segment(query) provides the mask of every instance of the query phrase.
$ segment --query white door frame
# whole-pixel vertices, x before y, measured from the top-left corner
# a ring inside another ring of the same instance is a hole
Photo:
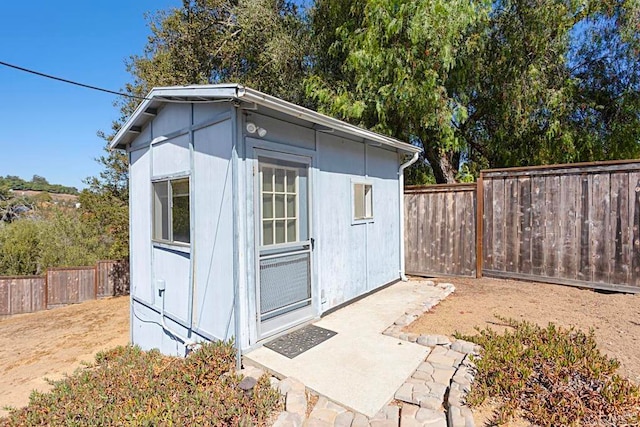
[[[312,173],[315,152],[285,145],[247,138],[247,147],[249,156],[252,160],[253,180],[251,180],[253,200],[254,222],[254,234],[255,264],[253,278],[254,287],[253,292],[254,296],[253,307],[255,311],[256,335],[252,345],[313,319],[317,316],[318,297],[315,284],[315,256],[313,248],[313,202],[314,186]],[[278,254],[309,253],[309,280],[311,299],[308,305],[298,309],[278,315],[271,319],[262,322],[260,308],[260,260],[266,258],[261,253],[261,240],[262,218],[261,205],[259,157],[296,163],[307,166],[307,210],[308,240],[292,244],[284,244],[278,245]],[[289,247],[293,251],[287,253]]]

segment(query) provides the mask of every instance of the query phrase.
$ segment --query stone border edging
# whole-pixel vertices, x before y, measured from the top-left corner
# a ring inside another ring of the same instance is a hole
[[[436,284],[432,281],[425,281],[426,285],[440,288],[443,292],[442,297],[431,297],[419,304],[415,304],[382,333],[389,336],[431,348],[426,358],[395,394],[395,400],[403,403],[401,408],[393,400],[371,419],[364,415],[348,410],[321,395],[308,417],[306,386],[294,378],[277,379],[271,375],[271,386],[285,398],[285,409],[275,420],[273,427],[385,427],[389,426],[474,427],[473,415],[465,401],[466,395],[470,392],[475,373],[475,366],[470,359],[470,355],[479,356],[480,347],[474,343],[462,340],[451,340],[445,335],[436,335],[407,333],[402,331],[405,327],[430,310],[455,290],[454,285],[449,283]],[[249,391],[266,371],[259,368],[249,366],[237,372],[246,378],[245,385]]]

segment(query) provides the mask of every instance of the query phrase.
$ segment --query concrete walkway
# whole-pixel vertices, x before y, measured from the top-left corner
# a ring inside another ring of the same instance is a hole
[[[245,355],[245,363],[263,368],[281,378],[293,377],[300,381],[309,389],[349,409],[372,418],[393,398],[396,392],[414,372],[430,353],[430,348],[381,333],[407,314],[407,307],[415,307],[430,299],[442,299],[446,294],[443,289],[412,280],[407,282],[400,282],[341,309],[319,320],[315,325],[337,332],[335,336],[293,359],[289,359],[265,347],[259,348]]]

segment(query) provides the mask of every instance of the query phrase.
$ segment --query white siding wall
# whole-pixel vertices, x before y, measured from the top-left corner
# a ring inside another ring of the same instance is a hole
[[[228,119],[195,132],[194,175],[195,188],[197,197],[194,204],[196,233],[195,238],[195,251],[196,285],[194,303],[194,326],[211,336],[220,339],[227,339],[234,335],[233,299],[234,295],[233,270],[233,227],[232,168],[231,164],[232,144],[232,120]]]
[[[130,235],[131,271],[131,288],[130,292],[133,297],[138,298],[150,304],[154,304],[154,292],[150,285],[151,277],[151,214],[150,151],[148,147],[130,153],[130,225],[131,231]]]
[[[368,279],[368,290],[372,290],[380,286],[399,279],[399,201],[398,178],[399,161],[397,153],[371,146],[367,150],[367,170],[368,178],[373,182],[374,202],[373,210],[374,214],[374,222],[367,225],[367,236],[368,250],[367,257]]]
[[[226,339],[234,335],[234,296],[233,267],[234,215],[239,215],[240,282],[247,285],[239,296],[244,308],[242,347],[255,342],[254,249],[252,151],[242,152],[237,171],[242,188],[238,192],[240,211],[233,211],[232,163],[234,108],[228,103],[165,106],[131,146],[143,148],[131,152],[131,202],[132,328],[133,342],[146,349],[155,347],[168,354],[184,354],[184,346],[163,330],[159,313],[162,301],[155,287],[159,279],[166,281],[165,308],[168,315],[167,325],[181,334],[187,335],[186,326],[193,320],[193,338]],[[264,139],[252,139],[257,147],[313,156],[312,188],[315,249],[315,284],[318,314],[399,278],[397,153],[289,123],[252,112],[246,118],[269,131]],[[152,178],[191,172],[194,216],[191,254],[153,246],[151,238]],[[374,195],[374,221],[355,225],[352,219],[352,181],[364,179],[372,184]],[[190,266],[193,262],[195,283],[192,319],[189,319]],[[200,124],[193,134],[194,141],[193,154],[189,149],[189,133],[178,134],[194,124]],[[174,136],[149,148],[150,139],[170,135]],[[320,304],[321,293],[326,303]]]
[[[228,312],[233,300],[233,285],[231,263],[232,210],[230,204],[231,180],[225,181],[226,174],[231,174],[229,163],[231,141],[230,122],[231,104],[194,105],[184,104],[171,104],[164,107],[133,143],[132,147],[144,147],[131,153],[131,204],[130,208],[131,222],[132,314],[132,340],[144,349],[158,348],[165,354],[185,355],[185,349],[182,343],[162,329],[160,313],[163,299],[158,292],[157,286],[159,279],[165,282],[164,302],[166,317],[165,321],[170,328],[183,336],[188,334],[191,259],[193,255],[198,266],[195,277],[198,282],[194,294],[193,318],[195,331],[190,338],[227,338],[222,318],[229,319]],[[191,174],[193,184],[191,206],[196,212],[190,253],[153,244],[151,237],[152,211],[152,180],[167,176]],[[211,121],[225,112],[228,119],[216,125],[194,131],[195,138],[193,161],[197,164],[196,173],[191,172],[190,129],[192,121],[199,123]],[[151,139],[160,137],[168,137],[150,146]]]
[[[157,143],[153,144],[152,150],[153,162],[153,177],[159,177],[181,173],[189,173],[190,167],[189,134],[188,133]]]
[[[340,304],[393,281],[399,279],[399,260],[398,183],[397,179],[398,157],[396,153],[345,139],[321,133],[319,137],[319,189],[316,207],[319,211],[318,244],[319,269],[318,274],[324,295],[323,312]],[[352,220],[352,181],[364,181],[373,184],[373,221],[354,224]]]

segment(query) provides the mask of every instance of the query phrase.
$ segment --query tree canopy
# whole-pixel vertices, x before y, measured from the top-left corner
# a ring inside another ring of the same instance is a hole
[[[78,194],[77,188],[58,184],[50,184],[46,178],[35,174],[30,181],[28,181],[17,176],[9,175],[3,176],[5,177],[0,176],[0,191],[5,190],[21,190],[44,191],[57,194]]]
[[[184,0],[182,6],[149,16],[150,37],[142,54],[131,56],[127,66],[134,80],[124,88],[128,93],[143,96],[153,86],[238,82],[423,147],[423,159],[408,174],[410,180],[448,182],[467,179],[483,168],[627,158],[640,156],[640,60],[639,0],[316,0],[308,10],[300,10],[294,1],[281,0]],[[121,117],[113,123],[115,131],[134,108],[137,101],[125,98],[121,104]]]
[[[316,100],[323,111],[414,143],[424,148],[424,155],[438,182],[454,182],[465,171],[477,172],[480,168],[514,166],[636,157],[640,154],[639,63],[639,2],[635,0],[526,0],[468,1],[317,0],[312,11],[312,27],[317,45],[313,75],[307,81],[307,94]]]

